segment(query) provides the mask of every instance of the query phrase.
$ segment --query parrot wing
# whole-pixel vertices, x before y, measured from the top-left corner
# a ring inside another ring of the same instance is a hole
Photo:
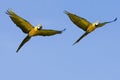
[[[7,10],[6,14],[8,14],[12,21],[25,33],[28,33],[33,27],[29,22],[16,14],[11,10]]]
[[[101,27],[109,23],[115,22],[117,19],[116,17],[114,20],[106,22],[100,23],[97,25],[97,27]]]
[[[92,24],[84,18],[78,16],[67,11],[65,11],[65,14],[67,14],[71,21],[80,28],[84,30],[85,32],[89,26],[90,25]]]
[[[66,30],[66,29],[59,31],[61,30],[56,30],[44,29],[40,29],[42,30],[37,30],[34,34],[34,36],[51,36],[56,34],[60,34],[64,31]]]

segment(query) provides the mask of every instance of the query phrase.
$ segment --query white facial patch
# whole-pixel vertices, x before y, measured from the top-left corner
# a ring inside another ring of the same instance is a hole
[[[99,21],[96,21],[96,22],[92,24],[95,26],[99,25]]]
[[[100,23],[98,22],[94,25],[98,25]]]
[[[37,24],[39,25],[35,26],[34,30],[36,31],[42,29],[42,25],[41,24]]]

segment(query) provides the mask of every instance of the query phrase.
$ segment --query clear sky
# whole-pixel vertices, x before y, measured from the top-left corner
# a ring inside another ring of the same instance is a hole
[[[57,0],[20,0],[2,0],[0,4],[0,23],[1,27],[0,32],[1,36],[0,39],[0,80],[120,80],[120,8],[120,0]],[[67,30],[61,34],[49,37],[41,37],[43,36],[34,37],[27,43],[23,46],[17,54],[16,51],[17,48],[26,35],[18,28],[16,26],[5,13],[7,9],[11,9],[15,11],[19,15],[29,21],[31,24],[36,25],[40,23],[43,25],[43,28],[48,29],[62,30],[62,29],[66,28]],[[66,10],[73,13],[85,18],[91,22],[94,22],[98,20],[102,22],[113,20],[116,16],[118,19],[116,22],[108,24],[101,28],[95,30],[95,31],[84,38],[77,44],[73,46],[72,45],[84,32],[84,31],[75,26],[64,13],[64,10]]]

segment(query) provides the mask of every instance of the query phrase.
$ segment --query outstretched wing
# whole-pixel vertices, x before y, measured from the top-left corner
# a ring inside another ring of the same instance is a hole
[[[72,44],[74,45],[80,41],[81,39],[89,34],[90,33],[86,32],[74,43]]]
[[[67,29],[65,29],[60,31],[58,30],[54,30],[44,29],[40,29],[42,30],[37,30],[34,34],[34,36],[51,36],[56,34],[60,34],[64,31]]]
[[[12,21],[25,33],[28,33],[33,27],[30,23],[21,17],[16,14],[11,10],[7,10],[6,14],[8,14]]]
[[[26,36],[19,46],[17,50],[15,51],[18,52],[23,45],[30,40],[31,37],[27,36]]]
[[[109,23],[114,22],[118,19],[116,17],[114,20],[106,22],[100,23],[97,25],[96,24],[97,27],[101,27]]]
[[[90,24],[91,26],[91,23],[85,19],[76,15],[71,13],[67,11],[65,11],[65,14],[67,14],[71,21],[80,28],[84,30],[85,32]]]

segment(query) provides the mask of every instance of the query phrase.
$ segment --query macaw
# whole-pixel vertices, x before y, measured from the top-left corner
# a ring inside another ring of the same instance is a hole
[[[79,42],[82,38],[86,36],[90,33],[94,31],[95,29],[103,26],[109,23],[114,22],[118,19],[116,17],[114,20],[106,22],[101,23],[97,21],[98,22],[92,23],[90,22],[84,18],[81,17],[67,11],[64,11],[65,15],[66,13],[67,15],[74,24],[86,32],[78,39],[78,40],[73,43],[73,45]]]
[[[30,23],[26,20],[16,14],[16,13],[9,9],[10,10],[7,10],[6,14],[8,14],[10,18],[16,25],[18,27],[22,30],[22,32],[26,33],[27,35],[21,43],[17,49],[16,52],[18,52],[23,45],[31,39],[31,37],[36,36],[51,36],[56,34],[60,34],[66,29],[59,31],[61,30],[56,30],[46,29],[42,29],[42,25],[40,24],[39,24],[36,26],[35,27]]]

